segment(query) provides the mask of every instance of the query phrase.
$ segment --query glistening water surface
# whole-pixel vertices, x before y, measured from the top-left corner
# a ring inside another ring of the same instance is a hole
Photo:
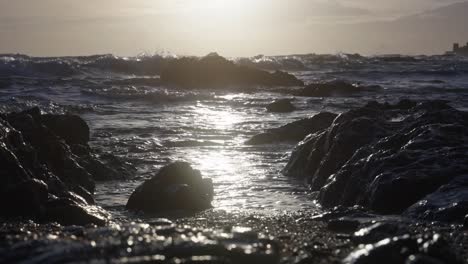
[[[369,58],[340,56],[318,57],[314,56],[264,57],[248,60],[257,67],[288,69],[306,82],[323,81],[338,79],[382,86],[383,91],[347,97],[324,98],[318,97],[297,97],[273,92],[263,89],[255,89],[245,93],[220,91],[179,91],[160,86],[158,82],[158,66],[166,59],[158,56],[138,58],[119,58],[111,56],[74,57],[62,58],[32,58],[25,56],[0,55],[0,103],[3,111],[16,111],[38,105],[45,112],[61,113],[69,112],[81,115],[89,124],[92,130],[92,145],[100,151],[113,153],[139,168],[134,178],[127,181],[114,181],[97,184],[96,201],[117,216],[125,213],[124,206],[130,194],[143,180],[152,176],[162,166],[171,161],[180,160],[188,161],[205,176],[214,179],[215,199],[213,204],[216,209],[234,211],[257,210],[265,213],[317,208],[303,183],[284,177],[281,172],[295,144],[274,144],[262,146],[248,146],[243,143],[255,134],[323,111],[342,112],[354,107],[360,106],[371,100],[394,102],[404,98],[418,100],[431,99],[450,100],[453,106],[462,109],[468,109],[468,62],[465,58],[449,57],[387,58],[373,57]],[[265,105],[278,98],[292,98],[299,110],[291,113],[277,114],[266,112]]]

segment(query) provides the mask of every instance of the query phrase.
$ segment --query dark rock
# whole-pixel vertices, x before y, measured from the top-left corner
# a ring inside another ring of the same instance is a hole
[[[95,202],[92,194],[87,190],[81,186],[75,186],[72,190],[72,191],[85,200],[87,204],[93,205]]]
[[[20,216],[28,218],[29,217],[40,217],[46,214],[46,210],[45,206],[48,198],[48,187],[43,181],[35,179],[31,179],[12,186],[10,186],[1,189],[0,196],[0,215],[8,217],[13,217]]]
[[[108,166],[98,159],[97,159],[90,155],[83,157],[78,159],[79,164],[89,173],[92,175],[94,180],[99,181],[117,180],[118,179],[122,180],[128,178],[123,174],[116,170],[109,166]]]
[[[296,147],[284,171],[285,175],[307,179],[313,190],[319,191],[319,202],[326,207],[361,205],[378,213],[389,214],[404,213],[409,216],[434,220],[463,221],[463,217],[468,213],[467,177],[468,147],[466,143],[468,138],[468,119],[466,113],[455,109],[440,101],[431,101],[417,104],[407,100],[395,105],[372,102],[365,106],[342,114],[335,119],[332,125],[320,133],[312,134]]]
[[[278,112],[280,113],[291,112],[297,109],[296,108],[291,102],[291,99],[282,99],[280,100],[274,101],[274,102],[266,106],[267,111],[272,112]]]
[[[417,254],[418,255],[413,255],[409,256],[405,264],[444,264],[446,263],[439,260],[428,256]]]
[[[0,188],[0,215],[9,218],[21,217],[41,221],[56,221],[62,224],[78,224],[83,225],[91,223],[101,225],[106,222],[108,217],[101,208],[91,205],[95,203],[92,195],[95,187],[93,176],[103,172],[105,165],[99,163],[91,153],[87,142],[89,138],[89,127],[80,117],[67,115],[42,115],[39,108],[33,108],[19,113],[12,113],[0,116],[0,156],[2,184]],[[87,169],[82,166],[83,160],[100,164],[99,171],[94,165]],[[74,145],[75,156],[67,142]]]
[[[358,220],[350,218],[341,218],[337,219],[334,219],[329,221],[327,225],[327,228],[332,231],[336,232],[345,233],[350,233],[354,232],[359,228],[360,224]]]
[[[52,199],[48,201],[47,206],[47,220],[52,222],[56,221],[64,225],[83,225],[94,224],[100,226],[102,226],[106,224],[110,216],[102,209],[98,207],[84,204],[79,204],[72,200],[63,198],[61,199]]]
[[[362,228],[354,233],[352,240],[357,243],[362,244],[373,244],[386,238],[396,236],[402,236],[409,233],[409,229],[407,225],[397,222],[387,222],[383,221],[374,224],[367,227]]]
[[[273,73],[253,68],[237,65],[216,54],[211,54],[201,58],[194,58],[186,57],[174,60],[168,63],[167,67],[161,72],[161,80],[164,84],[177,86],[185,88],[225,88],[231,86],[302,86],[303,82],[299,80],[293,75],[283,72],[277,71]]]
[[[387,238],[374,244],[370,244],[363,247],[351,253],[343,262],[347,264],[373,264],[378,263],[387,264],[404,264],[409,256],[413,254],[418,252],[418,244],[416,240],[407,235],[398,237]]]
[[[43,124],[49,128],[54,133],[61,138],[65,139],[65,140],[69,145],[74,144],[80,144],[84,145],[87,144],[90,138],[90,131],[89,127],[85,121],[81,117],[74,115],[42,115],[42,120]]]
[[[155,213],[167,211],[181,210],[196,211],[206,209],[211,207],[211,203],[213,196],[213,187],[210,179],[203,179],[199,171],[192,169],[188,163],[184,162],[175,162],[160,169],[158,173],[152,178],[146,181],[137,188],[130,197],[126,206],[130,210],[141,211],[149,213]]]
[[[406,235],[384,239],[374,244],[365,245],[350,254],[343,262],[351,264],[384,263],[392,264],[421,263],[423,262],[414,262],[418,255],[419,260],[424,259],[435,261],[427,263],[455,263],[453,264],[463,263],[459,253],[448,243],[437,234],[432,235],[422,235],[414,236]]]
[[[405,214],[409,216],[416,217],[431,221],[433,220],[463,223],[468,209],[468,176],[458,177],[449,182],[449,183],[442,186],[432,193],[423,198],[423,199],[406,210]]]
[[[256,135],[246,142],[245,144],[250,145],[256,145],[273,143],[284,142],[298,142],[304,139],[307,135],[319,132],[320,131],[329,127],[337,115],[333,113],[326,112],[322,112],[312,117],[296,121],[283,126],[282,127],[270,129],[263,133]]]
[[[295,94],[299,96],[316,97],[322,97],[345,96],[349,96],[357,93],[369,91],[377,91],[382,88],[378,86],[366,86],[358,84],[351,84],[344,81],[339,80],[335,81],[321,83],[316,83],[310,84]]]

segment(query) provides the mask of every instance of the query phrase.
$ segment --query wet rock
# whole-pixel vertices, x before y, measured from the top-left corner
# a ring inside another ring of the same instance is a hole
[[[161,80],[164,84],[177,86],[185,88],[225,88],[229,86],[302,86],[303,82],[299,80],[293,75],[279,71],[272,73],[258,69],[237,65],[216,54],[210,54],[201,58],[186,57],[174,60],[168,63],[167,67],[161,72]]]
[[[19,216],[28,218],[29,217],[40,217],[46,214],[46,210],[45,206],[48,198],[48,187],[43,181],[36,179],[29,179],[29,180],[21,182],[15,185],[12,185],[2,188],[0,194],[0,216],[15,217]]]
[[[404,263],[407,264],[443,264],[445,263],[437,259],[427,256],[417,254],[419,255],[412,255],[408,257],[406,262]]]
[[[274,101],[274,102],[266,106],[267,111],[270,112],[276,112],[280,113],[291,112],[297,109],[296,108],[291,102],[291,99],[282,99],[280,100]]]
[[[299,120],[288,124],[281,127],[277,128],[270,129],[263,133],[254,136],[244,144],[251,145],[256,145],[273,143],[286,142],[298,142],[304,139],[307,135],[319,132],[320,131],[329,127],[337,115],[333,113],[326,112],[322,112],[309,118]]]
[[[340,218],[338,219],[334,219],[329,221],[327,225],[327,228],[332,231],[336,232],[345,233],[351,233],[357,230],[359,227],[361,223],[356,219],[348,218]]]
[[[347,264],[358,264],[385,263],[392,264],[405,263],[407,258],[412,254],[418,252],[418,244],[416,240],[407,235],[404,236],[388,238],[378,242],[379,243],[373,244],[363,245],[361,248],[351,253],[343,262]]]
[[[78,224],[83,225],[91,223],[101,225],[108,220],[103,210],[93,205],[94,200],[92,195],[95,187],[93,176],[100,174],[103,170],[92,170],[95,166],[87,169],[83,167],[84,161],[72,151],[68,143],[73,144],[76,153],[86,156],[88,160],[96,162],[90,153],[87,143],[89,139],[89,127],[80,117],[67,115],[42,115],[40,108],[33,108],[22,112],[0,115],[0,154],[2,185],[0,189],[0,215],[9,218],[20,217],[42,221],[56,221],[62,224]]]
[[[412,236],[406,235],[384,239],[374,244],[361,245],[359,249],[351,253],[343,262],[352,264],[383,263],[396,264],[415,263],[416,257],[417,255],[420,262],[423,259],[428,259],[437,263],[463,263],[459,253],[448,243],[437,234],[431,236],[427,235]]]
[[[409,216],[416,217],[430,221],[436,220],[440,221],[457,222],[464,222],[466,213],[468,212],[468,176],[466,175],[454,179],[447,184],[442,186],[434,192],[426,196],[422,200],[408,208],[404,213]]]
[[[323,131],[309,136],[296,147],[284,171],[287,176],[307,179],[311,186],[312,190],[319,191],[319,202],[326,207],[360,205],[381,214],[399,214],[404,213],[409,216],[435,220],[461,221],[468,212],[466,205],[467,199],[466,169],[468,146],[468,119],[466,113],[455,109],[440,101],[431,101],[419,103],[405,100],[393,105],[372,102],[363,107],[342,114],[335,119],[332,125]]]
[[[193,169],[187,162],[174,162],[160,169],[154,177],[137,187],[130,197],[126,206],[128,210],[142,211],[148,213],[155,213],[178,210],[197,211],[210,208],[213,195],[213,187],[210,179],[203,179],[200,172]]]
[[[85,204],[86,203],[80,204],[70,199],[63,198],[59,199],[53,198],[47,202],[47,217],[46,215],[48,221],[61,223],[63,225],[83,225],[94,224],[100,226],[105,225],[108,221],[110,217],[104,210],[98,207]]]
[[[53,133],[62,138],[70,145],[73,144],[80,144],[84,145],[87,144],[90,138],[90,131],[89,127],[85,121],[81,117],[74,115],[42,115],[41,118],[44,125],[51,129]]]
[[[352,240],[360,244],[371,244],[375,243],[389,237],[398,236],[402,236],[410,232],[408,225],[402,223],[396,222],[387,222],[383,221],[374,224],[367,227],[362,228],[354,233]]]
[[[377,91],[383,89],[378,86],[366,86],[358,84],[351,84],[347,82],[339,80],[334,81],[321,83],[316,83],[310,84],[295,94],[299,96],[316,97],[322,97],[345,96],[349,96],[357,93],[369,91]]]

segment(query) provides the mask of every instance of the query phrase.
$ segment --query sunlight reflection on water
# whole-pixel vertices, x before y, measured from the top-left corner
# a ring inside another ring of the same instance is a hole
[[[134,132],[127,136],[126,144],[137,144],[141,153],[129,154],[145,160],[145,164],[150,164],[146,170],[148,178],[169,161],[182,160],[189,162],[195,168],[201,171],[202,175],[213,180],[215,191],[213,205],[216,209],[230,211],[242,211],[251,210],[267,212],[288,211],[310,208],[316,208],[307,194],[307,187],[300,182],[285,177],[280,173],[288,158],[288,154],[294,145],[286,144],[259,146],[254,147],[243,144],[246,140],[266,127],[275,127],[283,123],[296,119],[295,115],[306,115],[299,111],[293,115],[281,115],[281,121],[278,115],[266,113],[263,109],[252,105],[259,101],[269,101],[271,98],[258,98],[245,94],[231,94],[218,98],[223,101],[198,101],[190,104],[165,107],[163,111],[154,110],[146,116],[135,114],[135,118],[127,117]],[[103,183],[98,186],[98,197],[108,197],[99,201],[103,205],[115,206],[126,202],[127,197],[137,184],[133,184],[131,188],[119,186],[123,190],[118,199],[113,191],[114,186]],[[161,149],[150,149],[166,142],[183,142],[187,140],[194,140],[198,142],[214,144],[188,145],[183,144]],[[103,123],[95,120],[94,124],[106,124],[111,127],[119,127],[118,120],[107,120]],[[139,130],[157,131],[148,138],[140,138]],[[161,120],[156,124],[158,128],[152,128],[155,124],[152,120]],[[106,195],[107,191],[113,195]]]

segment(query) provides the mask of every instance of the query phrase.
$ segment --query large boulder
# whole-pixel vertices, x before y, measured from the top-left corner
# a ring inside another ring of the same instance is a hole
[[[213,187],[211,179],[202,178],[200,171],[193,169],[187,162],[174,162],[160,169],[156,175],[143,183],[132,193],[126,205],[127,209],[135,211],[142,211],[146,213],[158,213],[168,211],[182,210],[193,211],[197,211],[210,208],[213,197]]]
[[[225,88],[231,86],[302,86],[303,82],[299,80],[294,76],[288,73],[279,71],[272,73],[258,69],[238,65],[214,53],[201,58],[185,57],[169,62],[161,74],[161,80],[163,84],[176,86],[184,88]]]
[[[67,115],[42,115],[38,108],[33,108],[20,113],[0,114],[0,162],[2,166],[0,173],[2,184],[0,188],[0,217],[21,217],[41,221],[56,221],[62,224],[95,224],[102,225],[107,221],[108,215],[101,209],[94,205],[93,193],[95,188],[92,172],[85,169],[80,163],[81,158],[73,153],[69,144],[86,144],[82,147],[88,149],[89,129],[86,123],[79,117]],[[60,123],[68,124],[74,132],[67,132]],[[71,124],[77,123],[76,128]],[[81,134],[81,137],[72,136]]]
[[[244,144],[251,145],[257,145],[274,143],[285,142],[291,142],[296,143],[304,139],[308,135],[322,130],[329,127],[337,115],[333,113],[326,112],[322,112],[313,116],[309,118],[299,120],[285,125],[281,127],[277,128],[270,129],[263,133],[255,135]]]
[[[417,103],[409,101],[403,101],[396,105],[382,104],[374,102],[362,107],[342,114],[336,118],[331,126],[325,130],[309,136],[296,147],[284,171],[288,176],[308,179],[312,189],[319,192],[319,201],[324,207],[360,205],[382,214],[403,214],[414,217],[436,220],[462,221],[468,210],[467,182],[468,162],[468,114],[451,107],[444,102],[436,101]]]
[[[295,93],[295,94],[299,96],[314,97],[323,97],[346,96],[350,96],[358,93],[365,92],[379,91],[382,88],[378,86],[367,86],[360,84],[352,84],[345,81],[339,80],[334,81],[317,83],[313,83],[308,85]]]

